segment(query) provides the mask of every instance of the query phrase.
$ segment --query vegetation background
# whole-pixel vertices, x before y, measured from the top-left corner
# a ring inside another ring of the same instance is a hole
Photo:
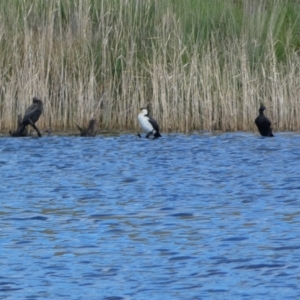
[[[138,130],[137,116],[139,107],[151,104],[153,116],[160,124],[163,131],[221,130],[225,131],[254,130],[254,122],[261,101],[269,108],[266,113],[273,122],[275,130],[300,130],[300,104],[299,99],[300,77],[300,1],[284,0],[83,0],[31,0],[10,0],[0,2],[0,130],[4,132],[16,127],[17,113],[24,113],[35,95],[44,100],[45,110],[37,125],[42,129],[51,126],[53,130],[70,130],[75,128],[75,122],[85,124],[94,114],[101,129]]]

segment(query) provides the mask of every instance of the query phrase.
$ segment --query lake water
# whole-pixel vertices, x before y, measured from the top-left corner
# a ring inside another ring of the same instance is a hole
[[[0,198],[0,299],[103,299],[107,300],[140,299],[300,299],[300,135],[291,133],[277,133],[275,138],[263,138],[251,133],[230,133],[218,135],[204,133],[190,135],[172,134],[156,140],[149,140],[128,134],[111,137],[98,136],[94,138],[52,136],[40,138],[14,138],[4,137],[0,139],[0,173],[1,179]]]

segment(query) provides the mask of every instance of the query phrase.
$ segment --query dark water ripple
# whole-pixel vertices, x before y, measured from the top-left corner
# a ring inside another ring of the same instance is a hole
[[[2,182],[0,190],[0,239],[1,243],[0,262],[0,299],[104,299],[108,300],[135,299],[300,299],[299,275],[300,257],[300,134],[278,134],[273,139],[261,138],[252,134],[236,133],[217,135],[166,135],[160,140],[139,139],[131,135],[89,138],[62,137],[26,138],[21,139],[0,138],[0,171]]]

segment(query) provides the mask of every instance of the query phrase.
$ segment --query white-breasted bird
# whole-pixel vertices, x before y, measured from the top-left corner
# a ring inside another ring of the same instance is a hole
[[[159,130],[159,126],[157,122],[152,118],[149,116],[148,109],[146,108],[141,108],[140,111],[141,111],[138,115],[138,119],[140,126],[146,133],[146,138],[148,138],[153,134],[155,139],[156,138],[161,137],[160,131]]]

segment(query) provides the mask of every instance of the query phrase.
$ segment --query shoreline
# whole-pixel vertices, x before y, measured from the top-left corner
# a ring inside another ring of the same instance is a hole
[[[178,134],[183,135],[207,135],[216,136],[226,134],[242,133],[243,134],[251,134],[256,136],[261,137],[259,133],[255,131],[225,131],[215,130],[211,131],[207,130],[194,130],[190,132],[179,132],[175,131],[169,132],[162,132],[162,137],[172,135]],[[114,130],[110,131],[104,130],[106,131],[100,131],[94,136],[114,136],[129,135],[138,136],[138,132],[143,136],[140,138],[144,138],[144,132],[138,131],[122,131]],[[78,131],[72,130],[66,131],[52,131],[50,134],[42,132],[42,137],[54,136],[67,137],[82,137]],[[36,133],[31,134],[25,137],[14,137],[9,134],[9,132],[0,132],[0,137],[23,138],[38,137]],[[278,131],[274,133],[275,138],[277,134],[295,134],[300,133],[300,129],[296,131]],[[92,137],[85,137],[88,138],[94,138]]]

